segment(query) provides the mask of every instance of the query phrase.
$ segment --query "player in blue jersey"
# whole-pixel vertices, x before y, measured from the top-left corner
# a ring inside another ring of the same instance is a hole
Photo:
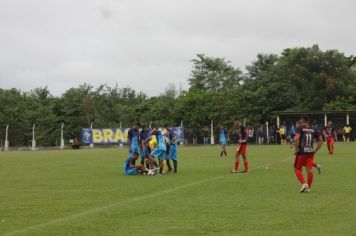
[[[144,165],[136,166],[135,167],[135,163],[139,156],[139,154],[138,152],[134,152],[132,155],[132,157],[130,157],[124,162],[123,171],[124,175],[134,175],[141,174],[146,172],[144,167],[142,166]]]
[[[219,136],[219,142],[221,146],[221,150],[220,157],[222,157],[224,153],[225,155],[226,156],[227,156],[226,147],[226,146],[228,142],[228,132],[224,125],[222,124],[220,125]]]
[[[169,145],[167,145],[167,148],[169,148],[167,158],[166,156],[166,161],[168,169],[168,173],[171,173],[172,171],[171,165],[170,164],[170,160],[172,159],[174,167],[174,173],[177,173],[177,148],[176,139],[176,135],[173,129],[170,125],[166,124],[168,125],[165,125],[166,130],[167,128],[168,134]]]
[[[149,146],[148,144],[150,140],[149,132],[145,125],[143,125],[142,124],[141,129],[139,136],[139,142],[140,150],[139,148],[141,160],[141,165],[144,165],[145,158],[147,158],[149,154]]]
[[[159,173],[162,174],[163,168],[163,163],[164,155],[166,151],[166,146],[164,142],[164,138],[162,132],[157,128],[153,128],[153,129],[150,133],[150,135],[152,135],[156,136],[157,141],[157,145],[155,149],[153,150],[152,151],[149,156],[149,161],[157,168],[158,166],[156,160],[154,159],[158,157],[160,169],[159,167]]]
[[[133,126],[128,132],[127,142],[128,146],[129,157],[132,157],[134,152],[139,152],[139,132],[140,124],[138,123],[134,123]]]

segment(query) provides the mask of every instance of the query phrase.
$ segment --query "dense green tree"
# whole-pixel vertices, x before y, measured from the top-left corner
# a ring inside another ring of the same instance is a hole
[[[186,128],[196,134],[200,131],[202,127],[210,126],[211,119],[216,125],[223,123],[228,126],[232,126],[232,119],[237,118],[246,120],[248,124],[258,124],[267,121],[274,121],[273,111],[293,110],[297,111],[318,110],[356,110],[356,58],[352,56],[347,56],[336,50],[321,51],[318,46],[284,49],[281,55],[267,54],[258,54],[256,60],[246,67],[246,73],[242,73],[240,69],[233,67],[230,62],[222,58],[209,57],[199,53],[196,58],[192,60],[193,66],[189,80],[190,88],[177,96],[176,88],[171,83],[160,96],[149,97],[143,93],[138,93],[132,88],[111,87],[104,85],[95,88],[87,83],[66,91],[62,96],[53,97],[47,87],[39,88],[26,92],[15,89],[0,89],[0,140],[4,141],[5,129],[6,125],[10,125],[10,146],[24,146],[29,145],[32,138],[32,126],[36,123],[36,140],[38,145],[43,146],[55,145],[59,143],[61,123],[65,124],[65,140],[72,139],[81,135],[81,128],[88,127],[93,123],[93,127],[119,127],[120,123],[124,127],[130,127],[134,121],[138,121],[148,125],[150,121],[159,126],[169,123],[178,126],[183,119]]]
[[[191,73],[191,77],[189,79],[190,91],[210,91],[214,92],[225,91],[229,91],[234,88],[239,86],[239,83],[241,79],[241,70],[237,69],[230,65],[230,63],[223,58],[218,58],[208,57],[203,54],[198,54],[196,59],[192,59],[193,65],[193,69]]]

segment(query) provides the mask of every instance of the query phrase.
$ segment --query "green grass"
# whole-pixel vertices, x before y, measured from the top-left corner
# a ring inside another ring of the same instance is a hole
[[[179,149],[179,174],[163,176],[125,176],[121,174],[122,164],[126,156],[126,149],[31,152],[0,152],[0,235],[166,235],[356,235],[356,144],[337,144],[335,157],[332,161],[325,152],[325,145],[316,160],[324,167],[321,176],[315,175],[313,192],[306,194],[298,194],[299,184],[294,175],[293,168],[292,151],[286,146],[248,146],[251,173],[246,174],[232,175],[227,172],[232,169],[233,163],[232,155],[234,147],[227,148],[231,157],[224,159],[216,158],[220,147],[188,147]]]

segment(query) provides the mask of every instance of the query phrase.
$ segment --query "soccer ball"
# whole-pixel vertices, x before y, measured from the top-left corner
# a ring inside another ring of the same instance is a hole
[[[156,174],[156,173],[155,169],[149,169],[147,173],[147,175],[152,176]]]

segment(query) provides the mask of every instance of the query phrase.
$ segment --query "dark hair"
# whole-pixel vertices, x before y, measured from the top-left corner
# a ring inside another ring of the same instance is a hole
[[[170,124],[165,124],[164,126],[165,128],[170,127]]]
[[[139,153],[138,152],[134,152],[133,155],[134,156],[135,155],[139,156]]]
[[[146,125],[141,125],[142,130],[143,129],[147,128]]]
[[[134,126],[135,125],[140,127],[141,126],[139,122],[134,122]]]
[[[307,122],[309,122],[309,117],[307,115],[303,115],[301,118],[301,120],[303,120]]]

